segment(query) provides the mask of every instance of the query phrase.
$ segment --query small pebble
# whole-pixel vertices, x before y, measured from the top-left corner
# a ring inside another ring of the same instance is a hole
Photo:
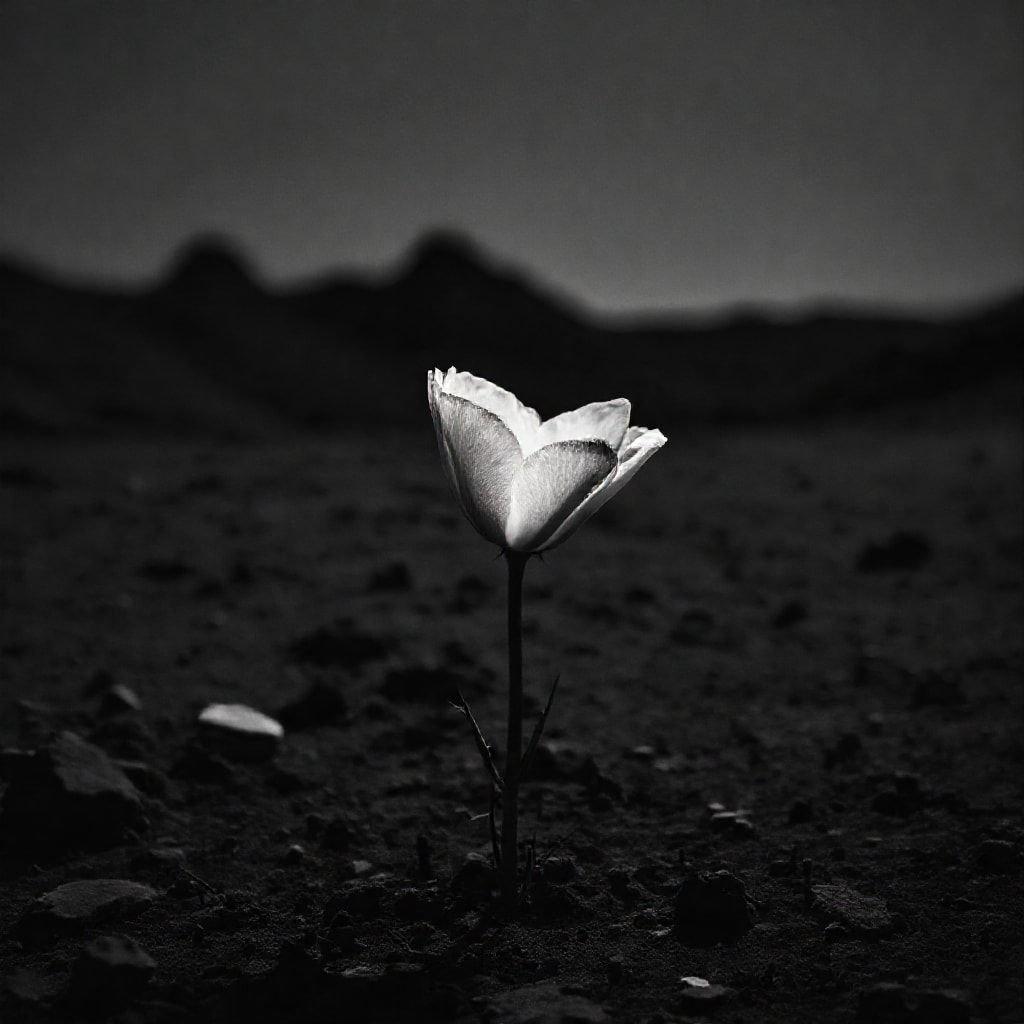
[[[282,859],[285,864],[296,864],[300,863],[304,860],[306,855],[304,847],[296,843],[290,845],[287,849]]]
[[[141,701],[135,692],[125,684],[115,683],[103,693],[100,703],[100,712],[104,714],[114,714],[140,711],[142,707]]]

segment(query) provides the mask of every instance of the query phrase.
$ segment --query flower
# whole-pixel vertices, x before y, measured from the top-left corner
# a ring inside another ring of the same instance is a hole
[[[486,380],[452,367],[445,373],[438,369],[427,372],[428,400],[444,465],[456,496],[468,520],[487,539],[503,548],[523,553],[541,552],[560,544],[622,488],[637,471],[667,440],[660,430],[629,426],[631,403],[624,398],[592,403],[545,421],[512,394]]]

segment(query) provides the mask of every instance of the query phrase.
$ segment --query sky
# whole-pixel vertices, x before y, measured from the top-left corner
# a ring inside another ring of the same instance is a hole
[[[568,296],[599,311],[659,311],[830,301],[947,308],[1022,287],[1024,279],[1024,6],[1017,0],[707,0],[400,0],[0,0],[0,252],[80,275],[125,280],[150,279],[165,271],[181,243],[201,231],[235,238],[269,281],[285,281],[343,268],[394,268],[424,231],[443,226],[463,231],[499,262],[526,269]]]

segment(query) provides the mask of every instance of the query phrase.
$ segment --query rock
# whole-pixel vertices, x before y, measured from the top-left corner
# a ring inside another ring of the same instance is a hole
[[[484,1012],[484,1020],[490,1024],[607,1024],[611,1019],[599,1005],[554,983],[543,982],[513,989],[491,998]]]
[[[971,1004],[967,994],[958,990],[913,990],[899,983],[885,982],[876,984],[861,992],[858,1001],[857,1020],[869,1024],[969,1024],[971,1017]]]
[[[131,860],[132,869],[143,871],[152,871],[170,873],[178,873],[187,863],[187,855],[184,849],[175,845],[155,845],[139,852]]]
[[[978,852],[978,862],[984,869],[995,872],[1007,872],[1012,870],[1016,865],[1018,861],[1017,853],[1013,843],[1005,840],[993,839],[987,839],[980,846]]]
[[[692,874],[683,881],[674,899],[674,930],[684,944],[701,947],[736,941],[753,926],[753,912],[742,881],[727,871]]]
[[[451,887],[452,891],[470,897],[489,895],[495,884],[495,875],[490,858],[480,853],[473,851],[467,854],[463,862],[452,876]]]
[[[711,828],[715,832],[725,833],[737,838],[748,838],[754,835],[755,827],[746,815],[750,813],[742,808],[734,811],[722,810],[713,813],[709,819]]]
[[[830,883],[810,886],[813,898],[812,910],[828,922],[837,922],[853,934],[863,938],[878,938],[889,934],[893,929],[894,924],[884,902],[880,899],[863,895],[843,883]]]
[[[167,779],[155,768],[143,761],[118,759],[115,763],[139,790],[149,796],[161,798],[166,795],[168,788]]]
[[[302,845],[297,843],[292,843],[281,857],[281,863],[288,865],[294,865],[302,863],[305,859],[306,855],[306,851]]]
[[[932,552],[931,544],[923,534],[911,531],[897,531],[885,542],[868,544],[862,550],[857,561],[857,570],[868,573],[892,571],[913,571],[924,565],[930,557]]]
[[[686,976],[680,979],[681,987],[676,1001],[678,1009],[687,1014],[702,1014],[712,1012],[733,996],[734,990],[725,986],[714,984],[698,976]]]
[[[350,669],[359,667],[366,662],[384,657],[390,648],[381,638],[364,632],[357,627],[351,619],[339,619],[330,626],[322,627],[292,642],[287,651],[293,660],[313,664],[322,668],[340,667]]]
[[[134,691],[124,684],[116,683],[105,690],[100,699],[100,713],[108,715],[141,711],[142,705],[140,699]]]
[[[117,844],[128,829],[140,829],[145,825],[140,794],[126,775],[102,750],[70,732],[63,732],[50,744],[18,762],[9,786],[4,794],[0,826],[0,834],[9,845],[51,851],[68,844],[99,848]]]
[[[68,988],[68,1001],[75,1006],[96,1012],[113,1010],[128,1002],[147,986],[156,968],[156,964],[143,948],[130,938],[123,935],[106,935],[95,938],[85,946],[74,966]]]
[[[347,701],[339,688],[318,680],[313,682],[303,694],[280,708],[277,712],[277,718],[286,729],[298,731],[328,725],[344,718],[347,713]]]
[[[279,722],[243,704],[211,704],[202,711],[198,720],[206,738],[222,753],[229,758],[241,761],[264,761],[274,757],[285,732]]]
[[[628,749],[623,753],[626,758],[646,763],[652,762],[657,757],[657,751],[654,746],[647,744],[641,744]]]
[[[23,917],[19,925],[19,933],[32,941],[72,932],[110,920],[121,919],[140,913],[151,905],[158,897],[156,890],[144,884],[122,879],[88,879],[66,883],[38,897]]]
[[[538,744],[529,765],[529,779],[537,781],[562,781],[572,778],[579,770],[579,758],[574,748],[564,743],[556,741],[541,740]]]

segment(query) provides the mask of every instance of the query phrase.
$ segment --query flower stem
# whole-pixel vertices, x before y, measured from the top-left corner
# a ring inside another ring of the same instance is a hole
[[[503,900],[508,911],[513,913],[518,903],[518,795],[522,748],[523,691],[522,676],[522,589],[525,567],[530,555],[509,550],[505,552],[508,565],[508,630],[509,676],[507,734],[502,802],[501,865],[501,886]]]

